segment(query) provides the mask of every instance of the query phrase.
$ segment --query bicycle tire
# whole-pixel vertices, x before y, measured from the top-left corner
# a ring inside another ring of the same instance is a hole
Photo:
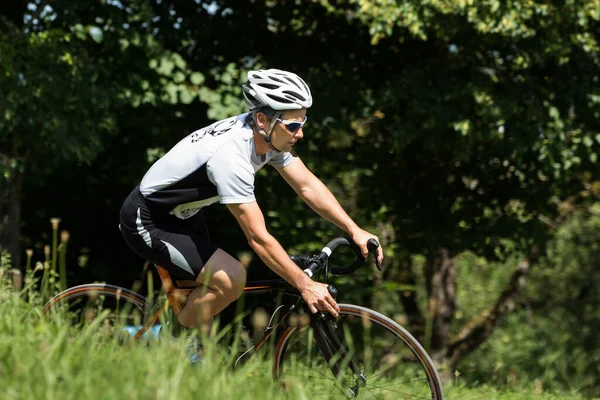
[[[57,294],[45,304],[42,310],[42,315],[48,315],[59,310],[73,313],[70,319],[72,324],[82,323],[84,319],[94,319],[94,314],[90,317],[79,312],[91,309],[88,304],[93,303],[93,307],[99,307],[109,311],[105,321],[110,320],[114,322],[116,314],[111,314],[114,310],[119,315],[120,329],[119,333],[128,332],[131,336],[146,321],[151,305],[145,297],[131,290],[114,285],[94,283],[95,284],[84,284],[67,289]],[[80,311],[77,307],[83,308]]]
[[[407,348],[398,353],[406,353],[406,349],[413,354],[420,367],[414,367],[415,361],[410,364],[412,368],[422,372],[423,378],[400,383],[418,384],[418,389],[409,389],[414,392],[407,392],[405,387],[402,392],[397,390],[387,389],[383,386],[367,386],[371,384],[369,380],[379,376],[383,377],[383,373],[367,376],[369,366],[365,366],[365,381],[360,389],[354,388],[356,393],[349,392],[356,395],[351,397],[359,397],[366,392],[366,397],[379,398],[371,389],[384,389],[383,399],[388,391],[394,399],[401,393],[406,398],[443,400],[443,393],[442,384],[432,360],[420,344],[407,330],[391,319],[377,312],[367,308],[350,304],[339,304],[340,312],[338,317],[327,322],[336,330],[336,334],[341,332],[341,321],[345,321],[352,317],[364,327],[369,326],[370,331],[372,326],[376,326],[402,342]],[[301,338],[294,338],[304,332],[308,337],[305,343],[307,347],[316,345],[314,338],[310,339],[310,332],[314,328],[288,326],[281,335],[277,343],[274,355],[273,378],[284,383],[286,376],[286,362],[288,358],[292,359],[289,353],[296,351],[296,343],[305,340]],[[305,363],[309,372],[316,371],[319,375],[305,375],[304,387],[314,383],[319,379],[329,378],[335,384],[339,383],[340,377],[335,377],[327,365],[323,354],[318,354],[310,349],[300,351],[306,351],[309,359],[314,353],[316,362],[325,363],[317,369],[312,360],[296,362],[295,366],[287,365],[291,373],[296,373],[295,369],[300,363]],[[339,357],[338,361],[345,361],[346,374],[350,369],[350,364],[360,357],[358,350],[347,353],[355,353],[350,357]],[[360,348],[358,341],[362,340],[366,342],[366,338],[360,339],[355,343],[347,344],[349,340],[348,332],[344,332],[344,339],[340,341],[347,348]],[[362,349],[364,358],[370,352],[372,353],[376,342],[381,341],[379,337],[372,337],[371,350]],[[337,392],[348,398],[349,391],[338,386],[337,389],[341,389],[343,393]],[[404,374],[405,364],[408,370],[409,364],[401,361],[402,367],[398,367]],[[389,354],[396,341],[387,349]],[[384,370],[386,375],[391,375],[390,370]],[[298,379],[296,375],[292,375],[291,380]],[[373,365],[373,374],[377,371]],[[363,343],[364,348],[370,343]],[[300,359],[306,356],[300,354]],[[313,392],[310,397],[315,397]],[[289,361],[288,365],[295,361]],[[360,364],[359,359],[356,364]]]

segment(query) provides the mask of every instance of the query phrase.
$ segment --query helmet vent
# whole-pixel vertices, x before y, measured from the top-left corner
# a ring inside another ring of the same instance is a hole
[[[291,91],[283,91],[285,94],[293,97],[302,101],[306,101],[306,98],[305,98],[299,94]]]
[[[286,98],[270,94],[268,96],[272,99],[282,103],[293,103],[290,99],[286,99]]]
[[[271,75],[269,78],[274,81],[279,82],[283,84],[287,83],[286,82],[274,75]]]
[[[262,83],[258,83],[258,87],[259,86],[269,89],[274,90],[274,89],[278,89],[279,87],[278,85],[272,84]]]
[[[285,77],[287,81],[288,81],[292,84],[296,86],[298,89],[302,89],[296,82],[288,77]]]

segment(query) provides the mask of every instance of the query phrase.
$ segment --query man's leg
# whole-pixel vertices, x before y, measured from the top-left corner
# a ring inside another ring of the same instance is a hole
[[[179,322],[186,327],[198,328],[205,334],[209,335],[214,320],[214,316],[239,297],[243,291],[246,280],[246,269],[239,261],[219,248],[210,258],[196,279],[201,285],[192,291],[178,317]]]

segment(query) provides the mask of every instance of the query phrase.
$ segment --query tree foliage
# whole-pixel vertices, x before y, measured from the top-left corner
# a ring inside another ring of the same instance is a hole
[[[3,20],[0,57],[3,74],[1,82],[3,95],[1,107],[4,111],[0,124],[2,143],[5,154],[24,159],[30,156],[29,163],[48,158],[90,160],[101,148],[106,134],[115,132],[115,115],[118,109],[131,103],[131,96],[149,89],[143,82],[144,77],[152,76],[156,73],[148,66],[153,50],[148,37],[140,27],[142,21],[127,29],[119,27],[144,17],[140,12],[130,11],[134,15],[129,17],[126,12],[108,4],[86,9],[94,18],[82,18],[83,11],[73,7],[73,3],[58,1],[50,6],[42,2],[30,3],[31,13],[22,16],[30,21],[21,27]],[[109,20],[111,30],[101,28]]]

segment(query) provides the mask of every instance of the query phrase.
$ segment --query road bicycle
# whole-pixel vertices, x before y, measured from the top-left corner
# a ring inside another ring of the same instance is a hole
[[[338,303],[340,310],[338,318],[324,312],[310,313],[298,290],[282,279],[248,281],[242,296],[266,294],[272,299],[276,294],[282,301],[274,313],[281,316],[274,322],[274,317],[254,335],[256,339],[246,344],[247,348],[235,362],[248,358],[272,341],[272,375],[275,380],[285,382],[289,379],[310,385],[326,382],[341,397],[387,399],[443,399],[442,385],[434,364],[424,349],[410,333],[391,318],[359,305]],[[115,310],[111,318],[104,319],[104,325],[118,326],[115,315],[124,320],[127,327],[136,326],[133,341],[158,331],[165,320],[160,318],[169,310],[175,316],[180,312],[187,296],[198,284],[192,281],[177,280],[163,267],[155,265],[162,284],[164,302],[149,300],[135,291],[114,285],[95,283],[72,287],[54,296],[43,308],[43,313],[48,314],[59,309],[84,310],[78,317],[88,320],[93,319],[102,310]],[[310,278],[328,283],[331,275],[350,275],[366,262],[355,242],[343,237],[337,237],[330,241],[318,254],[289,256]],[[331,255],[340,246],[350,246],[357,257],[348,267],[330,267],[328,261]],[[378,243],[372,238],[367,245],[380,271],[376,258]],[[334,299],[340,295],[334,286],[329,283],[328,288]]]

